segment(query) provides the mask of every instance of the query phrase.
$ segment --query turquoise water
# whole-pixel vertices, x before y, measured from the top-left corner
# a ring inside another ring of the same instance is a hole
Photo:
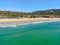
[[[22,25],[15,27],[0,27],[0,45],[60,45],[60,22],[48,22],[50,23],[46,23],[34,24]]]

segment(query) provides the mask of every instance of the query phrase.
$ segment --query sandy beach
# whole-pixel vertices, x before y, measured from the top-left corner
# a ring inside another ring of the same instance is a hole
[[[33,22],[40,21],[38,22],[43,21],[60,21],[60,18],[22,18],[18,19],[0,19],[0,23],[8,22],[6,23],[13,22],[21,22],[19,23],[28,22]]]

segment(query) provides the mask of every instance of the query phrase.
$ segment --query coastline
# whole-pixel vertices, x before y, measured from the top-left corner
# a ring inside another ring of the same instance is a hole
[[[5,22],[9,23],[10,22],[21,22],[19,23],[28,22],[33,22],[40,21],[38,22],[43,21],[60,21],[60,18],[21,18],[19,19],[0,19],[0,23],[3,22],[1,23]]]
[[[0,27],[16,27],[18,25],[24,25],[31,24],[42,23],[49,22],[53,22],[60,21],[60,18],[22,18],[18,19],[0,19]]]

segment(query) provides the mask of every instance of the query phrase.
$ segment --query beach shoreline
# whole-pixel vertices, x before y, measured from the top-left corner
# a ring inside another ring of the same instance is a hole
[[[20,23],[25,22],[33,22],[40,21],[38,22],[43,21],[60,21],[60,18],[22,18],[18,19],[0,19],[0,22],[22,22]]]
[[[22,18],[18,19],[0,19],[0,27],[16,27],[18,25],[24,25],[31,24],[42,23],[49,22],[53,22],[60,21],[60,18]]]

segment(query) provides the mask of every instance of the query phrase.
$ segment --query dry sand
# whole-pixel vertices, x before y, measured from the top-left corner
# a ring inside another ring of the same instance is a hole
[[[58,21],[56,20],[60,21],[60,18],[22,18],[18,19],[0,19],[0,23],[3,22],[1,23],[5,22],[9,23],[7,22],[22,22],[20,23],[25,22],[33,22],[40,21],[38,22],[43,21]]]

